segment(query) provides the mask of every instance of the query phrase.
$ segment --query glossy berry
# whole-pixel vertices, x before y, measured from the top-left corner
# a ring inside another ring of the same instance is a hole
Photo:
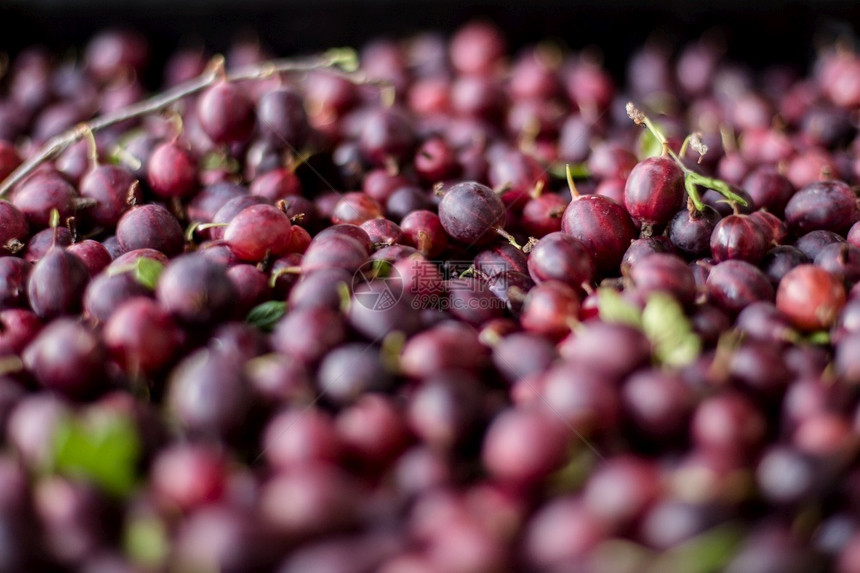
[[[387,219],[380,217],[363,222],[360,226],[365,230],[376,248],[388,247],[403,242],[403,232],[399,225]]]
[[[174,197],[188,197],[196,190],[198,183],[198,167],[196,158],[189,150],[174,142],[166,142],[157,146],[149,157],[146,174],[150,186],[158,196],[167,198]]]
[[[379,351],[374,347],[369,347],[363,343],[349,343],[340,346],[326,354],[319,366],[317,377],[319,388],[326,393],[326,399],[342,407],[355,402],[361,395],[371,392],[384,392],[391,389],[392,379],[382,362]]]
[[[760,225],[748,215],[729,215],[720,220],[715,226],[710,239],[711,254],[717,262],[733,259],[744,260],[758,265],[766,252],[768,243]]]
[[[649,237],[641,237],[631,242],[622,259],[621,267],[622,271],[636,264],[640,261],[654,254],[666,254],[675,255],[676,251],[669,238],[664,235],[651,236]]]
[[[725,393],[708,398],[698,405],[691,423],[691,428],[695,442],[705,449],[745,456],[750,455],[754,449],[760,445],[765,436],[766,424],[763,414],[757,410],[751,401],[738,393]]]
[[[202,443],[182,443],[171,446],[161,451],[153,462],[150,475],[153,491],[159,500],[184,511],[188,511],[219,500],[227,491],[229,471],[224,455],[215,448]]]
[[[669,293],[677,299],[682,305],[691,305],[694,301],[696,294],[696,286],[692,271],[682,258],[670,254],[656,253],[640,260],[630,267],[628,275],[639,293],[647,298],[651,294],[657,292]]]
[[[334,207],[331,218],[333,223],[338,224],[346,224],[359,225],[369,220],[382,217],[383,213],[382,207],[376,201],[366,194],[358,192],[353,192],[342,195]]]
[[[583,243],[570,235],[559,232],[554,232],[543,237],[532,249],[528,256],[528,270],[531,277],[537,282],[556,280],[578,289],[582,285],[591,283],[594,276],[594,262],[591,254]]]
[[[129,195],[133,192],[132,185],[135,180],[134,176],[128,171],[118,166],[110,165],[99,165],[88,171],[80,181],[79,188],[82,197],[95,200],[96,204],[87,208],[84,215],[86,219],[99,226],[110,228],[115,226],[124,212],[129,208]]]
[[[310,127],[301,94],[296,89],[286,86],[266,91],[259,99],[257,103],[257,121],[261,133],[265,139],[278,148],[285,148],[293,151],[302,149],[305,145],[310,132]]]
[[[140,296],[152,296],[151,290],[136,279],[133,272],[122,272],[114,275],[109,272],[103,272],[93,278],[86,287],[83,298],[83,306],[84,316],[97,323],[106,321],[123,302],[129,299]]]
[[[64,223],[67,218],[76,214],[75,200],[78,196],[76,189],[57,173],[50,172],[33,175],[17,187],[11,199],[11,203],[25,216],[32,230],[43,229],[50,225],[51,212],[56,208],[60,217],[60,221]]]
[[[346,336],[346,327],[343,316],[338,312],[328,307],[315,305],[294,309],[278,322],[272,335],[271,343],[274,349],[289,356],[294,357],[304,363],[315,363],[320,359],[330,350],[342,342]],[[297,331],[306,332],[305,336],[298,337],[294,336]]]
[[[414,163],[416,172],[421,179],[431,184],[456,176],[459,170],[459,166],[455,152],[447,142],[442,137],[434,137],[428,139],[421,144],[415,154]]]
[[[41,331],[37,338],[28,346],[23,355],[25,365],[42,387],[73,397],[82,397],[91,396],[102,388],[105,382],[105,363],[106,353],[98,337],[80,322],[72,318],[62,318],[53,321]]]
[[[179,349],[184,335],[170,314],[155,301],[147,297],[137,297],[124,302],[111,315],[104,326],[103,339],[107,349],[115,360],[128,372],[132,375],[156,373],[170,363]]]
[[[185,430],[193,435],[227,438],[232,436],[247,422],[246,417],[251,402],[250,391],[240,364],[227,353],[212,352],[205,349],[201,349],[187,356],[171,372],[168,382],[165,406],[170,414]]]
[[[28,310],[15,308],[8,308],[0,311],[0,356],[20,355],[42,328],[44,324],[34,313]]]
[[[31,270],[27,284],[27,293],[32,309],[40,318],[49,319],[66,314],[74,314],[80,311],[84,292],[90,277],[89,271],[85,264],[76,256],[59,247],[54,247],[49,250]]]
[[[278,257],[287,253],[291,244],[291,221],[281,210],[274,206],[262,204],[248,207],[237,214],[225,228],[223,238],[233,252],[239,259],[252,262],[260,262],[265,256]]]
[[[486,434],[482,451],[482,462],[487,469],[497,480],[514,485],[529,485],[542,478],[561,465],[564,459],[568,435],[567,430],[559,420],[547,416],[536,410],[526,410],[512,409],[501,413],[493,421]]]
[[[605,197],[597,195],[583,195],[573,199],[565,210],[562,220],[562,231],[582,242],[592,255],[597,273],[603,276],[617,276],[622,258],[630,243],[638,236],[638,232],[632,220],[624,207]]]
[[[850,290],[860,279],[860,248],[859,248],[847,242],[829,245],[821,249],[814,261],[816,265],[826,270],[835,276],[843,279],[847,291]]]
[[[254,178],[250,185],[249,190],[252,195],[259,196],[274,202],[284,199],[290,200],[301,193],[302,188],[300,179],[293,170],[282,168],[277,168],[266,172]]]
[[[11,203],[5,200],[0,200],[0,254],[4,255],[16,253],[22,249],[28,237],[29,231],[29,226],[26,216],[16,207]]]
[[[550,233],[561,231],[561,219],[568,202],[558,195],[550,193],[544,193],[527,201],[523,207],[519,222],[524,232],[531,237],[540,238]]]
[[[24,260],[31,263],[38,262],[51,248],[58,247],[69,247],[72,243],[72,238],[71,233],[67,227],[57,227],[44,229],[32,235],[27,243],[23,256]]]
[[[766,242],[769,246],[783,244],[786,240],[788,236],[788,231],[786,225],[780,218],[769,212],[764,210],[758,210],[751,213],[749,216],[754,222],[758,223],[765,237]]]
[[[746,261],[738,260],[728,260],[716,265],[710,270],[706,285],[709,299],[731,315],[736,314],[752,303],[758,301],[772,301],[774,297],[774,289],[768,277],[759,269]]]
[[[371,163],[378,166],[384,166],[389,161],[400,162],[412,153],[415,143],[415,137],[414,128],[408,115],[396,108],[386,109],[374,110],[369,117],[365,120],[359,136],[359,144],[362,155]]]
[[[188,254],[174,259],[166,266],[159,280],[156,290],[156,297],[161,305],[182,323],[199,326],[210,325],[228,316],[236,296],[235,288],[227,275],[225,267],[197,254]]]
[[[439,205],[439,215],[442,226],[450,237],[468,245],[484,244],[492,240],[497,230],[505,224],[505,205],[491,188],[476,182],[462,182],[452,186],[445,192]]]
[[[196,112],[202,129],[214,143],[219,144],[241,143],[249,139],[254,128],[255,121],[253,103],[238,84],[227,82],[219,82],[205,90],[199,97],[196,104]]]
[[[779,284],[776,295],[776,307],[792,321],[797,328],[809,331],[826,329],[833,325],[846,302],[845,288],[841,279],[824,269],[814,265],[804,264],[794,268],[783,277]]]
[[[568,334],[573,325],[578,319],[580,307],[580,298],[576,291],[564,283],[552,281],[544,281],[530,290],[524,300],[521,318],[522,327],[527,331],[544,335],[554,340],[559,340]]]
[[[795,188],[790,181],[773,166],[763,165],[753,170],[744,180],[742,187],[748,192],[756,207],[765,209],[776,216],[781,217],[787,204],[795,192]]]
[[[67,252],[79,257],[87,267],[92,277],[96,276],[112,261],[112,257],[103,244],[92,239],[85,239],[85,240],[75,243],[67,247]]]
[[[649,157],[638,163],[631,171],[627,179],[624,192],[624,204],[631,216],[642,223],[653,227],[665,225],[686,203],[687,195],[684,186],[684,174],[670,157]]]
[[[124,214],[117,224],[116,231],[117,239],[124,252],[128,252],[145,248],[154,249],[170,257],[177,255],[183,251],[185,241],[183,231],[176,217],[164,207],[154,203],[133,208]]]
[[[667,231],[669,237],[676,249],[689,258],[696,258],[710,254],[710,241],[714,228],[721,218],[719,212],[711,206],[705,205],[702,211],[692,211],[685,209],[678,212],[669,223]]]
[[[307,275],[322,269],[343,269],[351,273],[357,271],[367,260],[369,253],[369,248],[359,240],[344,234],[318,235],[312,239],[301,261],[302,274]],[[365,236],[365,232],[359,228]]]
[[[829,230],[844,235],[860,217],[856,194],[846,183],[839,181],[822,181],[808,184],[795,193],[785,207],[785,220],[789,227],[797,236],[815,230]]]
[[[28,302],[27,295],[27,285],[28,277],[32,269],[32,265],[24,260],[17,257],[4,256],[0,258],[0,309],[19,307],[21,308],[26,307]]]
[[[404,241],[411,246],[415,247],[423,256],[430,258],[439,257],[447,246],[448,236],[443,227],[439,216],[431,211],[425,210],[419,210],[411,212],[402,219],[400,226],[403,233]]]
[[[630,376],[624,381],[621,396],[623,410],[627,417],[627,422],[636,436],[659,441],[676,439],[683,434],[687,427],[694,403],[694,396],[692,391],[684,382],[680,375],[649,369],[643,369]]]

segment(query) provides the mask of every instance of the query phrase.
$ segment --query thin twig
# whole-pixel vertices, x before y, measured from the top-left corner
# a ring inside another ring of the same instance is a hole
[[[159,112],[180,100],[203,90],[219,81],[235,82],[239,81],[265,79],[275,74],[290,72],[305,72],[319,69],[341,67],[346,72],[355,72],[356,53],[349,48],[331,50],[322,54],[302,59],[280,59],[247,66],[223,73],[223,60],[218,61],[199,76],[152,97],[116,111],[79,124],[73,128],[50,139],[35,153],[10,174],[0,185],[0,198],[43,163],[57,157],[68,148],[91,134],[128,120]]]

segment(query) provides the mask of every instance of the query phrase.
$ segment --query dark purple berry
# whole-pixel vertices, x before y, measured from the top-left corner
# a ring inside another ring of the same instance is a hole
[[[159,204],[147,204],[132,209],[125,213],[119,221],[116,228],[116,236],[124,252],[129,252],[137,249],[148,248],[157,250],[170,257],[180,254],[184,248],[185,241],[182,228],[175,216]]]
[[[30,273],[27,285],[27,292],[31,307],[40,318],[51,319],[64,314],[76,314],[81,310],[84,291],[90,279],[90,272],[81,259],[61,248],[53,247],[36,263]]]
[[[624,203],[627,210],[633,218],[650,227],[665,225],[685,205],[687,198],[684,182],[684,174],[670,157],[650,157],[638,163],[631,171],[627,179],[624,192]]]
[[[206,89],[199,97],[196,103],[196,112],[202,129],[215,144],[223,144],[240,143],[248,140],[253,132],[255,121],[253,103],[245,93],[239,84],[227,82],[221,82]]]
[[[785,219],[791,231],[799,235],[815,230],[829,230],[844,235],[860,217],[856,194],[850,186],[840,181],[822,181],[809,184],[798,190],[789,201],[785,208]]]
[[[439,216],[443,227],[451,238],[469,245],[484,244],[492,240],[505,222],[506,216],[504,203],[491,188],[476,182],[462,182],[452,186],[445,192],[439,205]]]
[[[562,231],[581,241],[591,253],[598,274],[604,276],[616,276],[621,273],[619,267],[624,254],[632,241],[637,238],[638,232],[632,220],[624,207],[605,197],[598,195],[582,195],[571,201],[564,213],[562,221]]]

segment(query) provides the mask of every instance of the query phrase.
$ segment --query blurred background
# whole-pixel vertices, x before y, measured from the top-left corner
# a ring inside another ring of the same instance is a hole
[[[214,51],[224,49],[239,35],[255,35],[278,56],[344,45],[359,47],[368,39],[381,36],[402,37],[422,30],[448,32],[469,19],[484,16],[504,29],[512,49],[546,38],[557,38],[572,49],[598,45],[610,70],[619,71],[632,51],[646,40],[659,38],[673,45],[718,29],[724,34],[729,55],[754,66],[777,62],[810,63],[817,43],[837,36],[853,37],[860,18],[860,2],[848,0],[713,0],[644,2],[640,0],[510,0],[501,2],[446,0],[103,0],[1,0],[0,5],[0,49],[12,53],[24,46],[42,42],[57,50],[80,45],[98,29],[121,23],[144,32],[153,40],[157,56],[167,54],[178,45],[201,42]]]

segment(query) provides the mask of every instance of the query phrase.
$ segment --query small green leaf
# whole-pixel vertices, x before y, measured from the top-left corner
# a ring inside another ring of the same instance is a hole
[[[237,173],[239,169],[239,165],[237,161],[222,151],[213,151],[204,155],[202,162],[203,166],[203,170],[223,170],[229,173]]]
[[[641,573],[647,570],[647,565],[653,558],[653,551],[635,542],[619,538],[612,538],[601,543],[593,549],[591,554],[594,558],[594,562],[599,563],[601,567],[600,571],[616,573]]]
[[[330,60],[331,64],[340,67],[344,72],[351,73],[357,71],[360,65],[358,53],[352,47],[341,47],[339,48],[332,48],[325,53],[326,58]]]
[[[277,322],[285,315],[287,307],[286,302],[280,301],[267,301],[253,308],[249,313],[246,319],[246,322],[262,330],[268,331],[272,330]]]
[[[567,463],[548,477],[547,489],[554,494],[560,495],[580,490],[599,461],[594,451],[587,447],[582,447],[581,441],[575,440],[569,447],[569,455]]]
[[[565,179],[569,173],[572,178],[577,179],[587,179],[591,174],[586,162],[568,164],[563,162],[558,162],[551,165],[548,170],[553,177],[560,179]]]
[[[672,296],[661,293],[655,293],[649,297],[642,315],[643,330],[653,345],[655,357],[661,364],[678,367],[689,364],[697,358],[701,351],[701,341],[695,333],[680,304]]]
[[[810,333],[803,337],[801,341],[814,345],[820,345],[822,346],[829,345],[831,342],[830,332],[823,330]]]
[[[623,298],[620,293],[613,289],[604,287],[598,289],[598,311],[601,319],[606,322],[627,324],[638,328],[642,328],[642,315],[637,307]]]
[[[164,267],[162,263],[154,259],[147,257],[140,257],[135,261],[134,276],[137,281],[148,288],[154,290],[157,284]]]
[[[25,369],[23,362],[19,356],[12,354],[9,355],[0,357],[0,376],[6,376],[4,375],[20,372]]]
[[[71,417],[60,422],[54,436],[53,468],[56,472],[89,480],[113,495],[123,496],[130,492],[137,480],[137,464],[140,452],[140,443],[135,427],[129,419],[118,415],[101,415],[93,417],[81,419]]]
[[[340,301],[340,309],[344,314],[348,313],[352,304],[352,294],[349,285],[342,281],[339,281],[336,287]]]
[[[132,561],[145,567],[156,569],[162,566],[169,553],[170,547],[169,537],[164,523],[156,517],[142,517],[132,520],[126,527],[123,543],[126,552]]]
[[[396,330],[386,335],[382,342],[380,352],[381,360],[383,365],[389,372],[396,373],[400,373],[400,357],[404,344],[405,346],[406,337],[403,332]]]
[[[725,524],[713,528],[665,552],[652,562],[651,566],[647,569],[648,573],[716,573],[722,570],[735,554],[743,538],[743,531],[737,524]]]
[[[642,131],[637,143],[637,155],[640,160],[650,157],[661,156],[664,152],[664,147],[662,143],[651,131],[646,129]]]

